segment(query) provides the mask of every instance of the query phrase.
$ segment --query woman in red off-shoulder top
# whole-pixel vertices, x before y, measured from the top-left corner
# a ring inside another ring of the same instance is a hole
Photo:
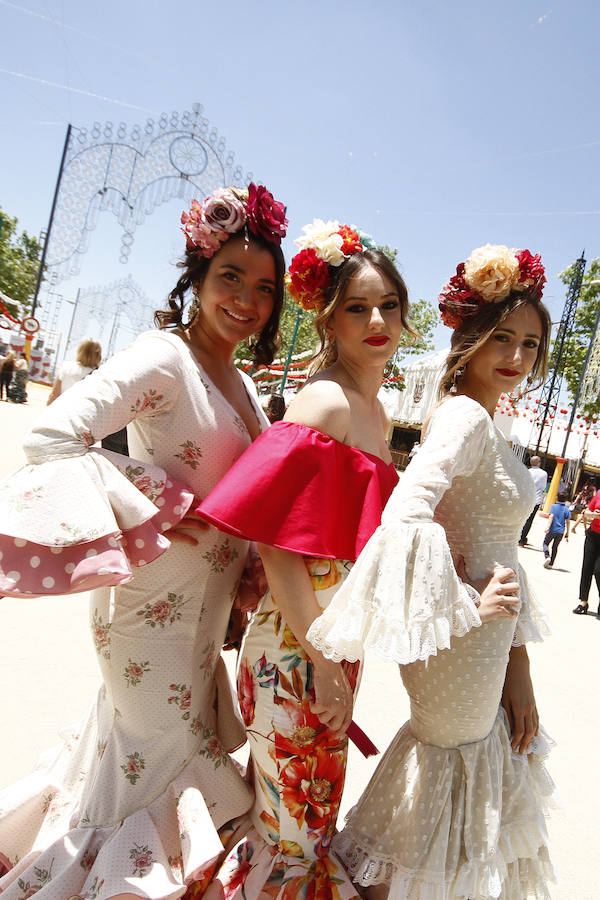
[[[335,222],[308,225],[290,269],[290,293],[307,308],[317,308],[316,324],[322,343],[314,374],[292,402],[283,421],[273,424],[242,457],[200,506],[200,513],[224,532],[257,541],[269,584],[241,648],[238,679],[239,700],[249,739],[255,794],[251,831],[227,859],[218,877],[226,898],[239,898],[315,896],[347,900],[358,896],[338,859],[329,851],[343,789],[347,755],[347,736],[359,666],[327,660],[306,641],[306,631],[337,591],[365,543],[380,522],[381,512],[397,480],[386,441],[388,422],[378,397],[384,366],[396,349],[403,328],[407,328],[407,288],[391,261],[365,236]]]

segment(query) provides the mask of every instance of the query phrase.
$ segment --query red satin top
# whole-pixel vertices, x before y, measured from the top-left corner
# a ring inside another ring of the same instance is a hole
[[[281,421],[275,423],[257,438],[198,507],[198,512],[220,530],[243,538],[304,555],[354,561],[380,523],[382,511],[398,479],[393,463],[387,464],[376,456],[346,445],[315,429],[290,422]]]

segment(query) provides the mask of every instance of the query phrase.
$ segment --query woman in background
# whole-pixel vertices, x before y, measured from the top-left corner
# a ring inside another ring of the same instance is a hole
[[[90,338],[84,338],[77,347],[76,360],[63,362],[47,400],[47,405],[53,403],[63,392],[98,368],[102,357],[102,351],[100,343]]]

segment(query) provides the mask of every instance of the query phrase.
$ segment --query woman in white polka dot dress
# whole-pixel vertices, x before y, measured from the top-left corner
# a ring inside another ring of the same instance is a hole
[[[540,258],[527,252],[489,245],[474,252],[439,295],[443,320],[455,330],[440,389],[442,400],[431,415],[424,444],[393,492],[376,531],[330,606],[313,625],[307,637],[329,657],[354,660],[365,646],[401,664],[401,675],[411,701],[411,718],[396,735],[333,847],[371,900],[389,897],[395,900],[517,900],[549,897],[546,884],[552,877],[543,809],[553,785],[541,761],[549,744],[540,732],[524,642],[541,639],[542,617],[534,612],[522,570],[518,569],[517,544],[522,524],[534,500],[531,480],[492,421],[500,393],[516,389],[524,377],[544,377],[551,320],[540,300],[544,279]]]
[[[256,334],[255,359],[266,363],[273,358],[283,297],[284,260],[279,244],[285,232],[285,211],[264,188],[251,185],[248,192],[221,191],[183,217],[188,243],[184,272],[169,299],[170,310],[156,315],[161,325],[176,330],[148,332],[48,407],[25,443],[30,465],[6,481],[0,494],[4,522],[11,521],[11,534],[1,540],[0,592],[14,596],[95,589],[91,604],[92,633],[104,682],[87,722],[48,763],[0,795],[0,892],[4,900],[21,900],[34,894],[44,900],[160,898],[201,897],[234,826],[227,824],[250,809],[253,794],[227,753],[246,739],[220,653],[248,549],[247,541],[222,535],[185,512],[206,495],[267,424],[251,380],[233,366],[233,351],[240,341]],[[91,448],[96,440],[127,425],[131,459]],[[184,306],[191,290],[196,295],[183,325]]]

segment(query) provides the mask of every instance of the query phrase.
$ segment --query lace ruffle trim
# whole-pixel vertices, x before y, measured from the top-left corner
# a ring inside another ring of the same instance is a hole
[[[472,592],[457,576],[443,528],[435,523],[404,523],[398,526],[380,526],[366,546],[346,581],[327,609],[312,625],[308,633],[309,641],[327,657],[338,661],[345,659],[353,661],[361,658],[364,650],[371,650],[387,661],[403,664],[425,659],[450,646],[452,637],[460,637],[481,623]]]
[[[519,646],[529,642],[541,642],[551,634],[548,618],[537,601],[529,583],[524,569],[519,564],[518,571],[518,579],[520,584],[521,606],[512,645]]]

